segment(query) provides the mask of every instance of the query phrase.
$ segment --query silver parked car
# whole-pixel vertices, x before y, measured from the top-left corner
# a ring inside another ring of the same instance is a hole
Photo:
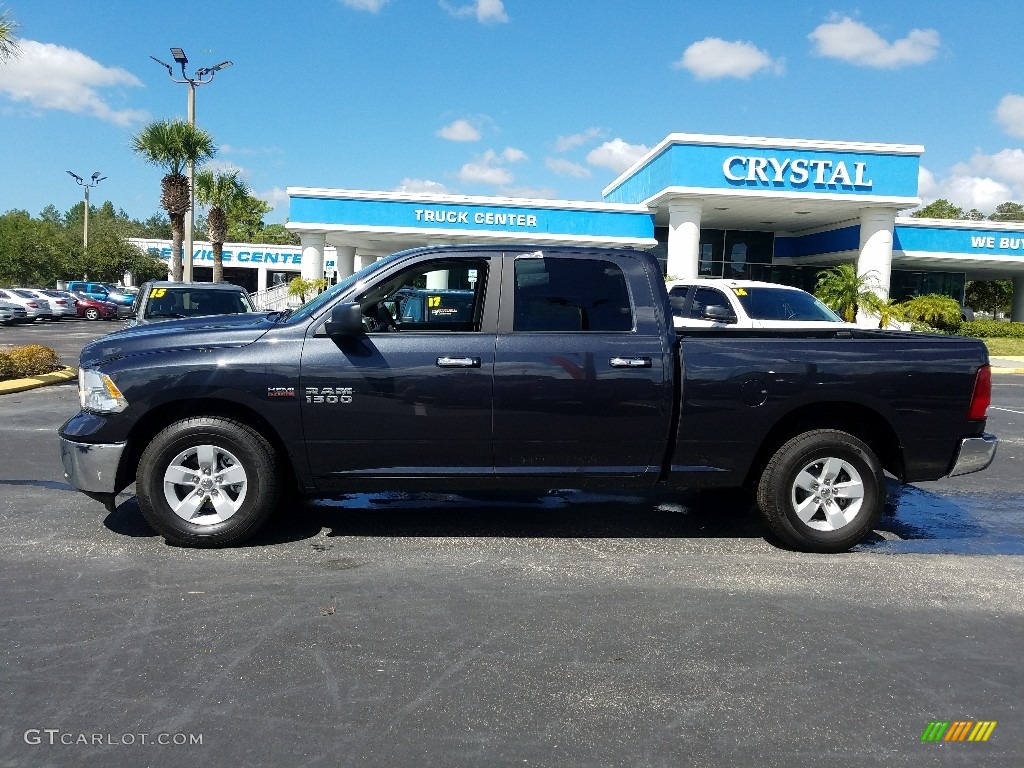
[[[0,325],[12,325],[18,323],[29,322],[26,309],[19,305],[8,301],[0,300]]]
[[[47,289],[15,289],[18,290],[23,290],[33,295],[41,302],[46,301],[50,306],[54,320],[60,320],[66,317],[72,317],[76,316],[76,301],[73,299],[70,300],[59,292],[55,290]]]
[[[38,299],[23,289],[0,289],[0,300],[12,302],[23,307],[26,311],[28,318],[33,321],[42,317],[49,319],[53,317],[53,313],[49,302],[45,302]]]

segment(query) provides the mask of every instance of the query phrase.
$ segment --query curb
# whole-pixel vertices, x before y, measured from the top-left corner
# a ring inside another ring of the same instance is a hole
[[[994,374],[1024,374],[1024,368],[1009,368],[992,366],[990,371]]]
[[[21,392],[53,384],[62,383],[76,378],[78,374],[78,369],[70,367],[66,367],[58,371],[29,378],[16,379],[0,382],[0,395]]]

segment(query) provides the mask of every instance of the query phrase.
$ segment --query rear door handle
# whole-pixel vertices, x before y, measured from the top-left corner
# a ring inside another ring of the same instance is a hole
[[[436,366],[444,368],[481,368],[481,359],[477,357],[439,357],[436,361]]]
[[[609,360],[610,367],[623,368],[652,368],[652,359],[649,357],[614,357]]]

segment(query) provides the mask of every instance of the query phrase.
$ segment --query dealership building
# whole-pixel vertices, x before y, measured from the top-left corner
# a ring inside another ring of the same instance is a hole
[[[842,263],[856,263],[859,273],[871,272],[882,292],[898,300],[938,292],[962,300],[966,280],[1013,279],[1012,319],[1024,322],[1024,223],[925,219],[898,215],[921,204],[917,189],[922,146],[755,137],[671,134],[605,188],[600,202],[289,187],[290,207],[288,229],[300,235],[301,246],[260,246],[227,242],[224,247],[225,279],[261,291],[297,276],[342,278],[384,255],[409,247],[453,243],[485,243],[633,247],[654,251],[671,277],[743,278],[784,283],[812,290],[820,269]],[[196,242],[193,255],[196,279],[211,279],[212,245]],[[165,259],[170,256],[170,242],[138,240],[138,244]]]
[[[899,300],[920,294],[943,293],[962,300],[966,280],[1013,279],[1013,319],[1024,321],[1024,223],[922,219],[897,215],[919,205],[918,175],[923,146],[911,145],[672,133],[603,190],[603,201],[596,202],[289,187],[290,220],[286,227],[301,237],[300,269],[304,277],[318,277],[326,272],[342,278],[375,258],[409,247],[445,243],[508,243],[636,247],[655,251],[668,274],[677,278],[728,277],[773,281],[813,289],[818,270],[841,263],[856,263],[859,273],[872,272],[883,292]]]

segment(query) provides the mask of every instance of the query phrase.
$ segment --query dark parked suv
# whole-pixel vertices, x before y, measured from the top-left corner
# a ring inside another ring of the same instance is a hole
[[[214,315],[251,313],[256,311],[247,292],[239,286],[228,283],[185,283],[165,281],[151,281],[143,284],[131,308],[126,314],[130,327],[175,319]]]

